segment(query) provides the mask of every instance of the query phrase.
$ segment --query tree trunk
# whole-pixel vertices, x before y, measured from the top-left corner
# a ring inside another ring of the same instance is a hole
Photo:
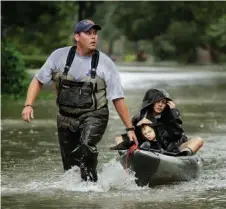
[[[94,12],[95,14],[96,6],[99,2],[85,1],[78,1],[79,9],[78,8],[79,12],[78,18],[80,22],[81,20],[85,19],[89,19],[93,16]]]
[[[110,39],[112,40],[109,40],[108,53],[108,54],[110,57],[113,53],[114,39]]]
[[[79,15],[78,13],[78,19],[80,22],[83,18],[84,19],[85,4],[87,2],[82,1],[78,1],[79,8],[78,11]]]

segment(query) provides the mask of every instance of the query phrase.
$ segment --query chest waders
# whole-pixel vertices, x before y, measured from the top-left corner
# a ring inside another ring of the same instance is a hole
[[[86,181],[97,181],[98,178],[96,169],[98,161],[97,162],[98,153],[96,145],[101,139],[107,126],[109,113],[107,105],[106,94],[106,87],[96,74],[99,58],[99,53],[96,49],[92,57],[90,76],[86,77],[83,81],[76,81],[72,76],[68,74],[75,55],[76,49],[75,47],[71,47],[68,55],[64,72],[55,79],[57,90],[57,104],[59,108],[59,112],[57,119],[58,134],[62,159],[65,171],[76,165],[80,167],[81,174],[81,178]]]

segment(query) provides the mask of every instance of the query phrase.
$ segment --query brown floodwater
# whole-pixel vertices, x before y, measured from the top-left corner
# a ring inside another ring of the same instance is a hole
[[[134,182],[134,176],[128,176],[117,160],[117,152],[109,151],[109,147],[114,143],[114,137],[123,132],[125,128],[110,101],[109,103],[110,113],[109,124],[102,140],[99,144],[99,162],[98,167],[99,181],[95,183],[85,183],[80,181],[80,176],[77,168],[72,169],[65,173],[63,172],[57,137],[55,120],[57,111],[54,100],[38,100],[35,106],[35,119],[30,125],[21,120],[21,110],[24,101],[8,102],[2,101],[1,140],[1,204],[3,209],[16,208],[31,208],[36,209],[57,208],[74,209],[87,208],[131,209],[150,208],[163,209],[167,208],[190,209],[194,208],[213,209],[225,208],[226,202],[226,76],[226,68],[221,66],[169,67],[139,67],[117,66],[120,72],[128,106],[132,115],[136,114],[140,106],[145,91],[149,88],[162,88],[168,91],[180,110],[187,136],[193,136],[197,135],[203,138],[205,142],[204,146],[199,153],[204,160],[204,165],[201,171],[199,178],[191,181],[168,185],[163,185],[151,188],[145,187],[138,187]]]

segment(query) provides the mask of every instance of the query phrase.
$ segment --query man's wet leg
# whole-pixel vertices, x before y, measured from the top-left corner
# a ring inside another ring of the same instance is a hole
[[[108,120],[108,111],[104,110],[104,114],[99,116],[95,115],[96,114],[84,118],[83,123],[81,123],[81,133],[82,149],[81,149],[83,157],[81,158],[83,164],[86,169],[81,169],[81,175],[82,177],[85,172],[85,175],[87,175],[87,180],[95,182],[98,180],[97,170],[98,158],[98,151],[96,146],[99,141],[101,140],[104,133],[106,129]],[[86,172],[86,171],[88,171],[88,176]],[[99,109],[100,115],[101,113]]]
[[[58,135],[60,149],[63,165],[65,171],[69,170],[73,166],[78,165],[76,166],[80,166],[80,160],[75,158],[71,155],[72,150],[73,150],[80,145],[80,140],[79,142],[80,137],[80,133],[78,129],[77,128],[78,131],[73,130],[73,128],[71,131],[71,128],[67,122],[69,120],[66,120],[64,116],[58,115],[57,119],[57,123]]]
[[[81,176],[82,180],[87,181],[92,181],[96,182],[97,180],[97,173],[96,169],[97,163],[97,158],[98,154],[96,146],[91,146],[83,143],[83,144],[79,146],[74,150],[72,152],[72,156],[77,159],[80,159],[80,163],[79,161]]]

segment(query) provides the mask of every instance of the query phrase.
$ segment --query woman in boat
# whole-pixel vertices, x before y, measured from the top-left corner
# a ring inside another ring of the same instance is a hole
[[[137,124],[138,122],[142,123],[142,121],[146,123],[153,121],[157,124],[157,132],[160,137],[162,144],[163,148],[167,151],[173,151],[179,147],[180,152],[186,152],[190,154],[196,153],[203,145],[203,140],[199,137],[194,137],[190,139],[185,135],[182,126],[182,121],[180,117],[180,113],[175,104],[169,97],[169,94],[164,90],[153,89],[149,89],[145,94],[143,100],[141,109],[139,114],[133,118],[133,125]]]
[[[140,144],[144,142],[141,132],[140,125],[146,123],[156,123],[156,133],[161,144],[161,146],[165,151],[172,152],[181,152],[187,155],[191,155],[199,150],[203,145],[203,140],[199,137],[194,137],[190,139],[185,135],[182,126],[182,122],[179,111],[176,107],[175,103],[169,97],[168,93],[163,90],[153,89],[149,89],[145,94],[139,114],[133,117],[133,124],[135,128],[135,132]],[[125,134],[116,138],[116,143],[122,141],[124,142],[128,140]],[[128,146],[128,143],[125,144]]]

